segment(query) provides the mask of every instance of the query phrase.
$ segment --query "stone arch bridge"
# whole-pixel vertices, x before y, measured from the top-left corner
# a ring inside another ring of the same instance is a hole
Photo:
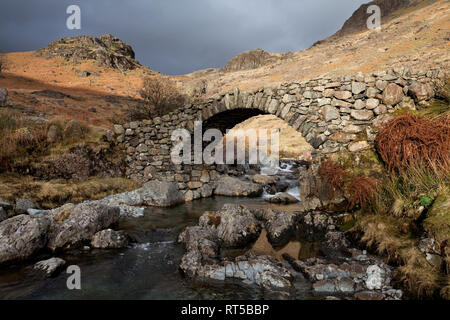
[[[390,114],[400,108],[413,108],[418,104],[425,104],[433,95],[433,83],[444,76],[442,71],[435,69],[425,72],[412,72],[404,67],[366,74],[349,75],[339,78],[321,78],[300,82],[285,83],[276,88],[267,88],[243,93],[237,88],[194,105],[187,105],[167,115],[149,120],[128,123],[123,126],[116,125],[114,129],[117,141],[123,148],[126,153],[127,169],[125,175],[140,182],[145,182],[153,179],[175,181],[186,194],[190,189],[196,199],[209,192],[209,187],[217,177],[216,166],[190,165],[176,165],[171,162],[170,154],[173,144],[171,137],[173,130],[185,128],[193,132],[195,121],[203,121],[204,128],[217,128],[223,131],[253,116],[261,114],[273,114],[284,120],[302,135],[315,149],[315,154],[319,156],[334,153],[344,149],[356,152],[370,148],[375,136],[372,127],[390,118]]]

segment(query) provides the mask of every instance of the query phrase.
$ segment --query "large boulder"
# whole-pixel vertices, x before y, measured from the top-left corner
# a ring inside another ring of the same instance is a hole
[[[47,242],[47,235],[50,225],[50,220],[46,218],[40,217],[40,218],[23,215],[20,215],[6,220],[0,223],[0,264],[13,261],[24,260],[30,257],[41,249],[44,248]]]
[[[417,81],[414,81],[408,89],[408,92],[416,101],[417,102],[430,99],[434,96],[434,91],[431,85],[426,83],[422,83]]]
[[[386,88],[383,93],[383,98],[384,104],[393,106],[399,103],[403,100],[404,95],[403,90],[400,86],[394,83],[390,83]]]
[[[297,227],[298,218],[299,218],[298,214],[291,212],[284,212],[272,210],[269,209],[265,212],[263,217],[265,221],[265,228],[267,232],[267,237],[269,242],[273,245],[283,245],[291,240]]]
[[[92,239],[91,244],[93,248],[106,249],[116,249],[123,248],[127,246],[129,242],[129,238],[127,234],[123,231],[115,231],[111,229],[107,229],[96,233]]]
[[[171,207],[185,202],[184,197],[179,190],[178,186],[176,183],[154,180],[147,183],[141,188],[133,191],[109,196],[96,202],[110,206],[119,207],[122,214],[141,215],[140,209],[135,207],[144,206]],[[134,212],[138,214],[133,214]]]
[[[219,212],[206,212],[200,219],[200,225],[204,227],[207,226],[213,226],[217,228],[217,235],[220,242],[223,246],[232,248],[239,247],[244,247],[256,240],[259,236],[261,231],[261,225],[250,210],[244,206],[233,204],[225,204]]]
[[[228,196],[257,197],[261,195],[263,191],[263,186],[261,185],[250,182],[246,182],[233,177],[228,176],[224,176],[218,180],[216,188],[214,192],[215,195]]]
[[[48,237],[49,237],[48,246],[53,251],[60,248],[64,248],[70,246],[74,246],[91,240],[94,234],[115,224],[119,221],[120,216],[120,212],[119,208],[111,207],[96,203],[83,203],[73,207],[69,207],[56,213],[52,217],[53,222]]]
[[[147,183],[140,189],[138,191],[141,197],[144,204],[150,206],[167,207],[174,206],[179,204],[184,203],[184,198],[179,189],[177,184],[173,182],[158,181],[154,180]]]

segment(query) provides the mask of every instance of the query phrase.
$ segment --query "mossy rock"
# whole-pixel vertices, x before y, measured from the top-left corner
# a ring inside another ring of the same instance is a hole
[[[450,191],[446,190],[437,197],[433,205],[427,214],[427,218],[424,220],[423,225],[424,229],[440,243],[447,242],[447,244],[450,240]]]
[[[331,158],[332,160],[337,162],[348,172],[353,176],[364,176],[376,179],[381,178],[386,172],[384,166],[382,162],[379,158],[375,150],[372,149],[356,153],[349,152],[348,149],[335,154]]]

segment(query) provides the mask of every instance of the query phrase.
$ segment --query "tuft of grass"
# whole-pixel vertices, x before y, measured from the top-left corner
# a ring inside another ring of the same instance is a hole
[[[17,168],[26,168],[48,156],[59,156],[63,153],[81,142],[86,142],[93,143],[100,146],[107,144],[101,140],[103,134],[99,131],[94,130],[85,124],[80,123],[80,129],[77,136],[70,135],[69,133],[65,134],[64,129],[66,128],[68,121],[58,118],[53,119],[43,126],[29,120],[29,118],[20,112],[10,108],[1,108],[0,113],[0,172],[13,171]],[[48,143],[47,138],[48,131],[51,126],[56,126],[59,134],[55,143]]]
[[[352,230],[362,233],[361,241],[381,255],[385,256],[388,263],[398,266],[395,273],[395,278],[405,287],[412,298],[431,298],[444,286],[445,276],[441,272],[430,265],[423,254],[417,248],[417,240],[410,233],[406,234],[402,231],[403,226],[403,222],[401,218],[397,218],[387,214],[379,214],[375,215],[366,215],[358,216],[355,226]]]
[[[20,112],[7,108],[0,109],[0,171],[11,169],[15,160],[21,158],[27,158],[33,153],[40,153],[45,148],[46,142],[46,129],[27,120]]]

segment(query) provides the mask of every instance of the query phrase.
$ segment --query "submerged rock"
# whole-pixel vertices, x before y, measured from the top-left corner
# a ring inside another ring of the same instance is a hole
[[[260,196],[263,192],[263,186],[261,185],[250,182],[246,182],[239,179],[227,176],[224,176],[217,181],[217,185],[214,194],[224,196],[233,196],[240,197],[238,196],[249,197],[256,197]]]
[[[50,220],[46,218],[37,218],[24,215],[20,215],[6,220],[0,223],[0,264],[18,260],[24,260],[30,257],[41,249],[44,248],[47,242],[47,232],[50,226]]]
[[[45,277],[52,277],[66,265],[66,261],[62,259],[58,258],[53,258],[46,260],[37,262],[33,267],[33,270],[37,271],[37,273]]]
[[[96,233],[92,239],[91,244],[93,248],[106,249],[115,249],[122,248],[126,247],[129,243],[129,238],[127,234],[123,231],[115,231],[111,229],[107,229]]]
[[[266,202],[278,204],[291,204],[299,202],[299,200],[292,195],[288,193],[281,193],[281,194],[268,198],[265,199]]]

